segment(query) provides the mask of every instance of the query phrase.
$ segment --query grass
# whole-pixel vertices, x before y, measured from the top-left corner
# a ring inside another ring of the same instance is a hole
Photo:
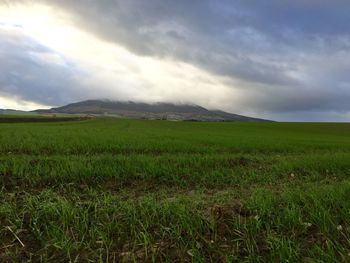
[[[88,118],[89,117],[79,116],[74,116],[60,115],[56,116],[56,115],[51,116],[47,115],[47,116],[42,115],[38,115],[34,113],[27,113],[22,115],[10,114],[0,114],[0,123],[25,123],[46,122],[59,122],[72,121],[87,120]]]
[[[290,123],[222,123],[178,122],[114,119],[93,119],[80,121],[45,123],[13,123],[0,125],[0,262],[248,262],[350,262],[350,124]]]

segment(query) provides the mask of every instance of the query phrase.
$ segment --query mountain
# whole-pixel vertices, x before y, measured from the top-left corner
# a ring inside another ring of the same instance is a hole
[[[152,104],[131,102],[112,101],[104,100],[89,100],[70,104],[65,106],[44,110],[40,109],[33,112],[43,114],[76,114],[97,115],[101,115],[137,118],[154,119],[179,120],[188,121],[246,121],[250,122],[255,121],[267,121],[260,119],[254,118],[233,114],[221,111],[211,111],[197,105],[181,104],[159,103]]]
[[[32,115],[34,114],[26,111],[15,110],[11,109],[0,109],[0,115]]]

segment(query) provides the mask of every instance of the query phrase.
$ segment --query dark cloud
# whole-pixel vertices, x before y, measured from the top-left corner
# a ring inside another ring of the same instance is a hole
[[[248,81],[270,84],[294,84],[295,80],[286,75],[282,63],[272,62],[277,52],[286,53],[286,47],[274,45],[275,40],[254,28],[259,25],[259,20],[249,24],[249,19],[254,16],[251,10],[239,2],[235,5],[228,1],[222,1],[219,6],[216,1],[186,1],[182,0],[178,1],[162,0],[140,1],[135,0],[125,1],[108,0],[104,1],[62,1],[48,1],[75,14],[74,19],[80,26],[109,41],[116,42],[123,45],[130,50],[141,55],[163,57],[169,57],[194,64],[217,74],[232,77],[241,78]],[[260,61],[256,58],[264,52],[265,59]],[[289,58],[289,63],[293,63],[293,59]]]
[[[299,84],[300,80],[291,76],[290,71],[298,71],[303,64],[308,63],[308,55],[331,56],[339,50],[350,51],[350,1],[342,0],[334,2],[322,0],[313,0],[309,1],[295,0],[281,1],[277,0],[261,1],[241,0],[237,1],[225,0],[221,1],[207,0],[180,1],[164,0],[153,0],[147,1],[135,0],[73,1],[65,0],[55,1],[49,0],[49,4],[55,4],[74,14],[75,23],[107,40],[119,43],[136,53],[149,56],[170,57],[195,64],[216,74],[237,78],[250,82],[255,82],[273,85],[286,85],[293,86]]]

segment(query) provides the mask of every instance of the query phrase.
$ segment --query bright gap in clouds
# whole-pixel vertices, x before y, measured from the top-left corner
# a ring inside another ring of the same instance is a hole
[[[49,106],[35,103],[29,101],[25,101],[21,99],[4,97],[0,95],[0,109],[14,109],[18,110],[29,111],[38,109],[42,109],[49,108]]]
[[[14,30],[21,31],[39,43],[49,48],[53,52],[48,54],[41,53],[32,55],[36,62],[58,64],[68,67],[74,75],[71,90],[72,96],[67,94],[66,103],[73,102],[79,100],[96,98],[101,99],[129,100],[151,102],[170,102],[195,103],[212,108],[229,108],[240,96],[234,96],[234,90],[228,86],[225,78],[215,76],[192,65],[170,59],[159,59],[155,57],[140,56],[132,53],[117,43],[104,41],[78,28],[74,27],[68,14],[59,11],[43,5],[16,5],[5,8],[0,8],[0,23],[7,25],[8,30]],[[13,105],[20,109],[28,108],[28,106],[21,107],[23,103],[19,102],[16,104],[10,103],[6,105]],[[56,90],[52,92],[60,92]]]
[[[44,45],[61,49],[62,48],[68,48],[71,43],[71,37],[74,36],[74,31],[64,23],[65,20],[69,19],[68,16],[58,11],[43,5],[36,5],[32,6],[16,4],[17,5],[0,8],[0,22],[3,24],[8,25],[8,29],[12,25],[23,29],[25,33],[32,37]]]

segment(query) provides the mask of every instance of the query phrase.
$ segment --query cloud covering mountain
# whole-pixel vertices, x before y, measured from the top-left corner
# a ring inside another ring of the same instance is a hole
[[[308,1],[279,1],[275,0],[263,1],[238,0],[234,1],[195,0],[191,1],[151,0],[147,1],[135,0],[71,1],[67,0],[9,1],[2,0],[0,6],[0,97],[54,106],[89,98],[109,98],[152,102],[159,101],[196,103],[211,108],[218,108],[229,111],[282,120],[350,120],[350,76],[348,72],[350,65],[350,2],[345,0],[333,1],[316,0]]]

